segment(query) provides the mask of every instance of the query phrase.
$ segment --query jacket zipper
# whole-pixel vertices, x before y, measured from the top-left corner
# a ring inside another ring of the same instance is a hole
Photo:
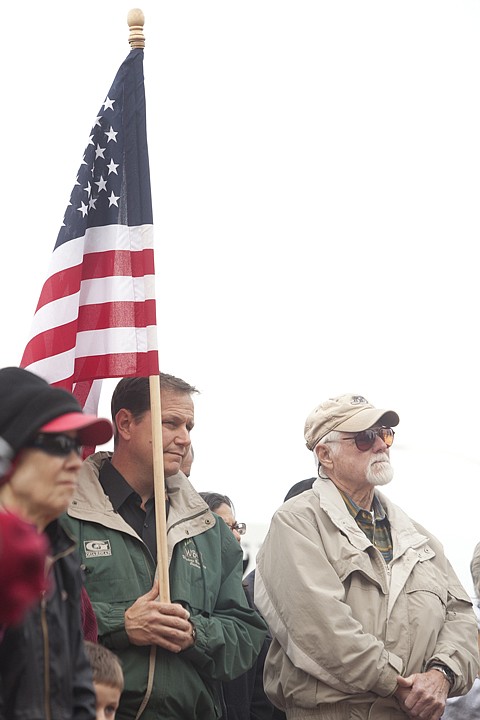
[[[47,601],[46,594],[44,591],[41,601],[41,623],[43,640],[44,658],[44,698],[45,716],[46,720],[52,720],[51,707],[50,677],[49,637],[47,615]],[[72,545],[63,551],[52,557],[52,561],[50,571],[54,573],[53,566],[58,559],[65,557],[74,552],[76,546]]]
[[[41,602],[41,622],[44,651],[44,698],[45,716],[46,720],[52,720],[50,702],[50,679],[49,656],[49,645],[48,638],[49,640],[48,625],[46,615],[46,598],[44,592]]]
[[[167,528],[167,534],[174,528],[186,522],[188,522],[208,513],[208,508],[206,508],[206,509],[193,515],[183,518],[178,521]]]

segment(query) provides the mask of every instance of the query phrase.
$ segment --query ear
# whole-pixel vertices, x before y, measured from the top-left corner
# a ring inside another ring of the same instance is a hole
[[[333,464],[329,446],[328,444],[323,444],[319,443],[315,448],[315,453],[317,457],[318,462],[324,467],[332,467]]]
[[[7,481],[5,478],[11,474],[12,468],[12,460],[14,456],[14,452],[12,447],[10,445],[4,438],[0,436],[0,484]]]
[[[134,420],[132,413],[128,409],[122,408],[115,414],[115,423],[117,430],[118,437],[120,437],[125,440],[129,440],[131,435],[130,429],[132,424]]]

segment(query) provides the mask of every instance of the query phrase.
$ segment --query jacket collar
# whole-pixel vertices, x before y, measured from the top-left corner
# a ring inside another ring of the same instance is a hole
[[[339,491],[333,482],[329,479],[317,478],[312,488],[319,499],[321,509],[327,514],[338,529],[346,534],[352,544],[362,551],[371,544],[368,539],[349,512]],[[399,557],[411,548],[417,550],[429,541],[425,534],[420,532],[409,517],[403,511],[380,492],[376,489],[375,493],[385,511],[390,523],[393,543],[394,559]]]
[[[67,512],[73,518],[98,523],[110,528],[138,537],[135,532],[114,509],[110,500],[103,490],[98,478],[99,471],[101,464],[112,456],[111,452],[100,451],[92,455],[83,463],[75,493]],[[167,532],[169,555],[171,556],[175,544],[182,539],[203,533],[217,524],[214,515],[183,473],[179,473],[167,479],[166,483],[170,506],[167,522]]]

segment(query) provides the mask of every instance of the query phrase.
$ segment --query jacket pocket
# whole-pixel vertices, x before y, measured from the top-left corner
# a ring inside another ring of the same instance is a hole
[[[432,562],[428,560],[416,564],[406,583],[406,593],[426,593],[430,596],[430,600],[438,600],[445,611],[447,603],[447,587],[445,582],[443,576],[439,576],[438,572]]]
[[[440,581],[444,578],[436,572],[430,561],[416,563],[406,583],[405,590],[407,604],[408,632],[411,643],[415,644],[415,637],[426,638],[425,631],[428,627],[429,644],[427,654],[434,648],[429,646],[438,635],[445,623],[447,615],[447,587]]]

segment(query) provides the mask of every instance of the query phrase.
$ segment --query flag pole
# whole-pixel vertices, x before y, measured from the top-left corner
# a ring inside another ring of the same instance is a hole
[[[152,432],[153,465],[154,481],[154,495],[156,519],[157,559],[157,579],[159,587],[159,597],[161,602],[170,602],[167,535],[166,512],[166,503],[163,456],[162,425],[160,383],[159,375],[149,377]]]
[[[153,469],[154,479],[154,496],[156,519],[157,558],[157,579],[160,602],[170,602],[166,513],[166,501],[163,456],[162,423],[160,386],[160,375],[151,375],[149,379],[152,434]],[[129,36],[129,43],[132,49],[145,47],[145,39],[143,30],[144,22],[144,15],[141,9],[135,8],[128,12],[127,21],[130,29]]]

